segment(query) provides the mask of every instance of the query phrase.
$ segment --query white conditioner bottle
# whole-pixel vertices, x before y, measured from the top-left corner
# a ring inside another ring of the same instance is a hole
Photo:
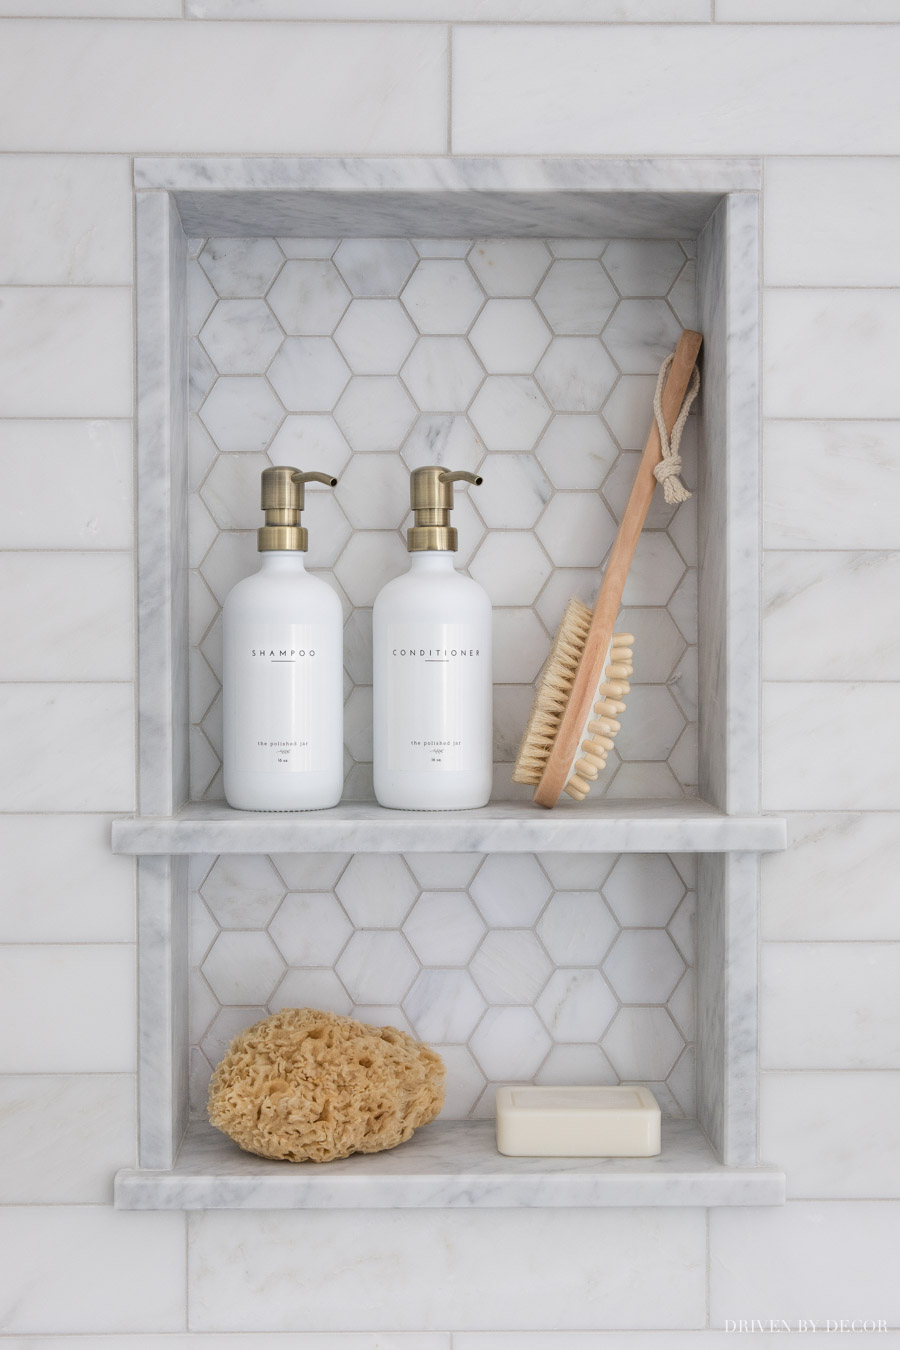
[[[480,485],[482,479],[466,472],[450,472],[436,465],[416,468],[411,475],[411,503],[416,523],[408,530],[409,571],[385,585],[376,599],[373,616],[374,791],[380,805],[397,809],[430,810],[478,808],[488,803],[492,783],[492,680],[491,657],[492,619],[490,600],[480,585],[453,567],[458,532],[448,523],[456,480]]]
[[[307,530],[299,523],[304,504],[304,484],[312,480],[335,486],[336,479],[321,473],[303,473],[291,467],[272,467],[262,472],[261,504],[267,523],[258,530],[258,549],[262,556],[260,570],[235,585],[224,604],[223,714],[224,788],[227,801],[234,809],[262,811],[295,811],[328,808],[339,802],[343,783],[342,607],[335,591],[325,582],[305,571],[304,556],[308,542]]]

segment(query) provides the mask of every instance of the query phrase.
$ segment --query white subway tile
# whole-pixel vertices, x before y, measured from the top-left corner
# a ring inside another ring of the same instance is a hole
[[[302,1324],[307,1329],[529,1328],[536,1325],[697,1327],[705,1321],[705,1216],[700,1210],[584,1210],[368,1212],[364,1226],[351,1226],[341,1213],[199,1213],[190,1217],[189,1300],[191,1327],[200,1330],[282,1330]]]
[[[65,1074],[0,1075],[0,1189],[6,1204],[111,1204],[113,1174],[118,1167],[135,1166],[135,1081],[131,1075]]]
[[[3,858],[3,879],[7,903],[0,908],[0,943],[128,942],[134,940],[135,874],[134,859],[112,855],[109,845],[109,817],[85,815],[0,816],[0,854]]]
[[[0,218],[0,283],[8,285],[129,285],[133,277],[132,193],[130,163],[127,156],[1,155],[0,160],[0,194],[5,206]],[[0,13],[9,14],[16,0],[0,0]],[[19,7],[34,9],[33,0],[19,0]],[[60,7],[71,11],[69,0],[61,0]],[[89,6],[103,0],[84,0]],[[111,0],[122,5],[130,0]]]
[[[760,1124],[762,1157],[785,1170],[788,1198],[900,1198],[900,1072],[797,1072],[793,1073],[764,1073],[761,1079]]]
[[[132,377],[133,351],[130,288],[9,287],[0,291],[0,417],[130,417],[132,410]]]
[[[130,684],[7,684],[0,702],[0,744],[6,771],[0,789],[0,810],[18,812],[41,811],[129,811],[134,805],[134,753],[133,690]]]
[[[0,0],[0,15],[9,17],[72,18],[149,18],[153,19],[180,18],[182,13],[181,0]]]
[[[715,0],[715,17],[717,22],[780,23],[806,22],[813,23],[837,22],[842,23],[875,23],[896,21],[898,17],[896,0]]]
[[[0,1245],[4,1252],[4,1292],[0,1296],[4,1330],[8,1333],[96,1333],[134,1330],[175,1331],[185,1326],[184,1257],[184,1218],[180,1214],[123,1212],[104,1206],[61,1206],[27,1207],[10,1206],[0,1209]]]
[[[876,810],[900,808],[900,775],[896,772],[900,756],[900,688],[897,684],[819,683],[799,682],[763,685],[763,803],[766,810]]]
[[[769,286],[890,286],[900,284],[900,253],[896,246],[895,224],[900,213],[900,158],[845,158],[775,159],[767,161],[764,213],[765,280]],[[896,18],[900,16],[897,0],[888,0]],[[854,9],[860,7],[859,0],[849,0]],[[783,8],[785,0],[775,0]]]
[[[132,677],[134,666],[133,593],[134,587],[132,555],[121,553],[57,553],[0,553],[0,629],[5,637],[0,652],[0,680],[126,680]]]
[[[130,420],[30,420],[0,419],[0,479],[4,486],[0,498],[0,546],[7,549],[129,549],[132,543],[132,429]],[[54,486],[52,491],[43,490],[48,482]]]
[[[260,18],[354,20],[423,20],[454,22],[527,22],[536,20],[563,22],[707,22],[710,18],[710,0],[377,0],[377,4],[369,0],[186,0],[187,16],[195,18]]]
[[[768,421],[764,427],[764,539],[766,547],[778,549],[890,549],[900,547],[900,424],[883,421]]]
[[[190,1333],[150,1333],[92,1336],[89,1343],[68,1336],[52,1337],[42,1336],[37,1344],[32,1338],[10,1338],[5,1342],[4,1350],[198,1350],[198,1346],[205,1350],[452,1350],[450,1333],[383,1333],[300,1332],[260,1334],[213,1333],[200,1336]],[[880,1350],[895,1350],[893,1340],[882,1338],[879,1342]],[[679,1343],[672,1350],[682,1350]]]
[[[454,1336],[454,1350],[734,1350],[734,1331],[705,1330],[700,1332],[684,1332],[662,1331],[618,1333],[578,1332],[490,1333],[464,1333]],[[770,1333],[754,1330],[752,1342],[754,1350],[783,1350],[793,1337],[780,1328]],[[900,1333],[887,1332],[878,1337],[879,1350],[897,1350],[900,1345]],[[131,1347],[113,1345],[110,1350],[131,1350]],[[66,1348],[48,1344],[47,1350],[62,1350]],[[794,1332],[793,1339],[797,1342],[804,1333]]]
[[[897,990],[900,985],[900,943],[768,943],[763,945],[760,966],[760,1064],[767,1069],[900,1069],[900,1020],[897,1016]]]
[[[102,21],[73,25],[9,20],[0,52],[0,123],[17,131],[6,138],[9,149],[90,151],[301,154],[360,153],[442,153],[446,147],[447,37],[443,27],[415,25],[248,25]]]
[[[900,56],[900,29],[765,27],[738,28],[709,24],[690,28],[609,26],[462,27],[454,33],[452,147],[457,154],[685,154],[788,154],[895,153],[897,146],[894,76]],[[841,116],[835,116],[834,71],[840,70]],[[678,98],[673,97],[672,72],[678,71]]]
[[[819,679],[900,680],[900,627],[897,623],[897,596],[900,591],[900,553],[872,552],[791,552],[768,552],[763,559],[763,678],[768,680]]]
[[[764,412],[770,418],[900,418],[900,383],[893,376],[900,363],[900,292],[889,290],[766,290],[764,298]]]
[[[741,1318],[786,1319],[796,1326],[799,1319],[814,1320],[822,1332],[828,1319],[883,1319],[889,1328],[900,1324],[900,1284],[896,1279],[896,1252],[900,1243],[900,1203],[855,1202],[793,1202],[784,1207],[746,1209],[724,1208],[710,1211],[710,1319],[717,1328]]]
[[[893,813],[805,814],[788,817],[789,846],[786,851],[764,855],[762,862],[761,910],[762,936],[769,940],[900,940],[900,818]]]
[[[125,1073],[133,1071],[135,1062],[135,982],[134,951],[130,945],[39,945],[0,947],[0,1020],[7,1028],[18,1027],[19,1035],[5,1035],[0,1051],[0,1073]]]

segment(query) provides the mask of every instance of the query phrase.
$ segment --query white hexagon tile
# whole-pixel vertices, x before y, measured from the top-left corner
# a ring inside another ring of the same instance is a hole
[[[592,602],[649,425],[655,371],[696,309],[695,271],[690,252],[677,241],[312,239],[237,239],[193,240],[188,277],[191,511],[191,785],[194,799],[221,799],[220,605],[233,582],[255,569],[260,471],[271,463],[322,469],[340,478],[336,492],[312,487],[304,520],[310,531],[309,566],[325,575],[341,597],[346,619],[346,799],[371,800],[371,666],[367,656],[372,604],[380,586],[404,569],[410,469],[437,462],[482,473],[484,486],[457,494],[458,563],[485,586],[496,609],[495,797],[512,800],[529,794],[511,784],[511,768],[536,679],[569,596]],[[636,634],[634,694],[610,766],[596,791],[614,796],[673,797],[696,794],[697,503],[668,508],[655,501],[630,578],[622,624]],[[690,421],[682,445],[686,482],[695,482],[696,435]]]
[[[224,857],[197,859],[191,902],[191,988],[192,1086],[194,1110],[202,1113],[210,1073],[237,1031],[286,1006],[316,1007],[407,1030],[444,1053],[448,1077],[446,1119],[492,1116],[496,1088],[501,1082],[578,1083],[650,1082],[666,1115],[694,1116],[693,1062],[695,1027],[695,908],[693,858],[664,856],[371,854]]]

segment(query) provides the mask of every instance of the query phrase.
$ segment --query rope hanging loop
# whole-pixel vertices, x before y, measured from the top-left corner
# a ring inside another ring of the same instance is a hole
[[[692,373],[690,383],[670,437],[666,428],[662,410],[662,393],[667,373],[674,359],[674,354],[670,354],[664,361],[660,370],[653,403],[654,414],[660,437],[662,458],[653,471],[656,478],[663,486],[664,497],[667,504],[678,504],[689,499],[692,494],[681,481],[682,461],[678,452],[684,427],[689,413],[700,389],[700,371],[695,367]]]

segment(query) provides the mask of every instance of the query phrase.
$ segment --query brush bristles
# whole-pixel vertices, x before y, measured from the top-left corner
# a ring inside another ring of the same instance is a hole
[[[513,773],[513,781],[536,786],[542,779],[564,715],[584,652],[592,618],[591,611],[576,598],[568,602],[557,636],[545,665]],[[615,716],[626,709],[621,696],[630,692],[629,678],[633,672],[632,634],[613,634],[603,679],[597,690],[599,696],[585,729],[588,737],[580,744],[581,757],[576,759],[563,791],[575,800],[584,800],[604,769],[620,725]]]
[[[592,613],[591,609],[575,597],[568,602],[556,637],[544,667],[512,775],[513,782],[536,785],[540,782],[570,696],[590,628]]]

